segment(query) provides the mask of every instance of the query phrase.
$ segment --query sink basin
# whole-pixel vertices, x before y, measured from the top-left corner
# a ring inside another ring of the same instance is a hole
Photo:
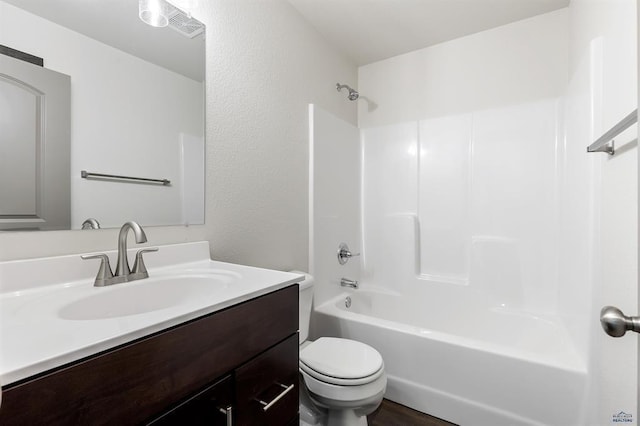
[[[67,320],[96,320],[130,316],[175,307],[193,300],[199,300],[226,289],[235,277],[231,275],[211,273],[189,274],[156,277],[105,287],[94,287],[92,294],[76,300],[61,307],[58,311],[58,317]]]
[[[97,264],[82,261],[76,254],[53,257],[0,262],[0,381],[4,386],[153,334],[283,288],[301,280],[301,275],[210,260],[210,244],[202,241],[161,246],[159,252],[148,258],[149,278],[105,287],[93,287]],[[110,251],[105,253],[114,260],[117,252]],[[136,250],[129,251],[130,260]]]

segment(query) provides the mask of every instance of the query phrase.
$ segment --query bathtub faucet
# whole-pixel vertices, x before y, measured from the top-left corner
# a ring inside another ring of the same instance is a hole
[[[340,285],[343,287],[349,287],[355,289],[357,289],[359,285],[358,281],[345,278],[341,278]]]
[[[340,243],[338,253],[337,251],[337,256],[339,264],[342,265],[346,264],[350,258],[356,256],[360,256],[360,253],[352,253],[349,248],[347,244],[343,242],[344,243]]]

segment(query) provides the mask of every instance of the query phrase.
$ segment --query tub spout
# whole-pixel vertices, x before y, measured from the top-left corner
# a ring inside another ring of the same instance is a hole
[[[359,283],[357,280],[353,280],[345,278],[341,278],[340,285],[343,287],[349,287],[355,289],[357,289],[359,285]]]

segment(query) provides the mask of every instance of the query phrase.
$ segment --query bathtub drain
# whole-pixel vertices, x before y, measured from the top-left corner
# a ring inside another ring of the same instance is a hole
[[[346,308],[350,308],[351,307],[351,303],[352,303],[351,299],[348,295],[345,300],[345,304]]]

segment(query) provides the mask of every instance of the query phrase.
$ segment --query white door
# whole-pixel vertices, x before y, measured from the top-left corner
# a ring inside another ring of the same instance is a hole
[[[70,77],[11,57],[0,55],[0,230],[25,230],[70,229]]]
[[[605,310],[602,324],[609,334],[623,338],[614,339],[601,333],[596,340],[596,349],[601,357],[593,372],[598,376],[597,385],[601,410],[600,424],[638,424],[640,402],[638,388],[640,369],[638,357],[640,349],[638,335],[630,332],[622,334],[630,330],[640,331],[640,321],[631,316],[640,315],[640,306],[638,302],[638,202],[639,198],[638,169],[640,162],[638,151],[638,127],[635,123],[615,137],[615,155],[598,154],[598,165],[601,173],[600,204],[600,216],[597,224],[599,237],[596,251],[601,273],[596,300],[611,307]],[[629,40],[637,41],[637,34],[627,27],[627,32],[603,38],[604,48],[601,61],[605,76],[602,93],[595,105],[596,117],[602,117],[601,133],[607,131],[618,123],[638,105],[638,94],[634,83],[637,79],[635,56],[632,61],[628,52],[619,46],[630,46]]]

